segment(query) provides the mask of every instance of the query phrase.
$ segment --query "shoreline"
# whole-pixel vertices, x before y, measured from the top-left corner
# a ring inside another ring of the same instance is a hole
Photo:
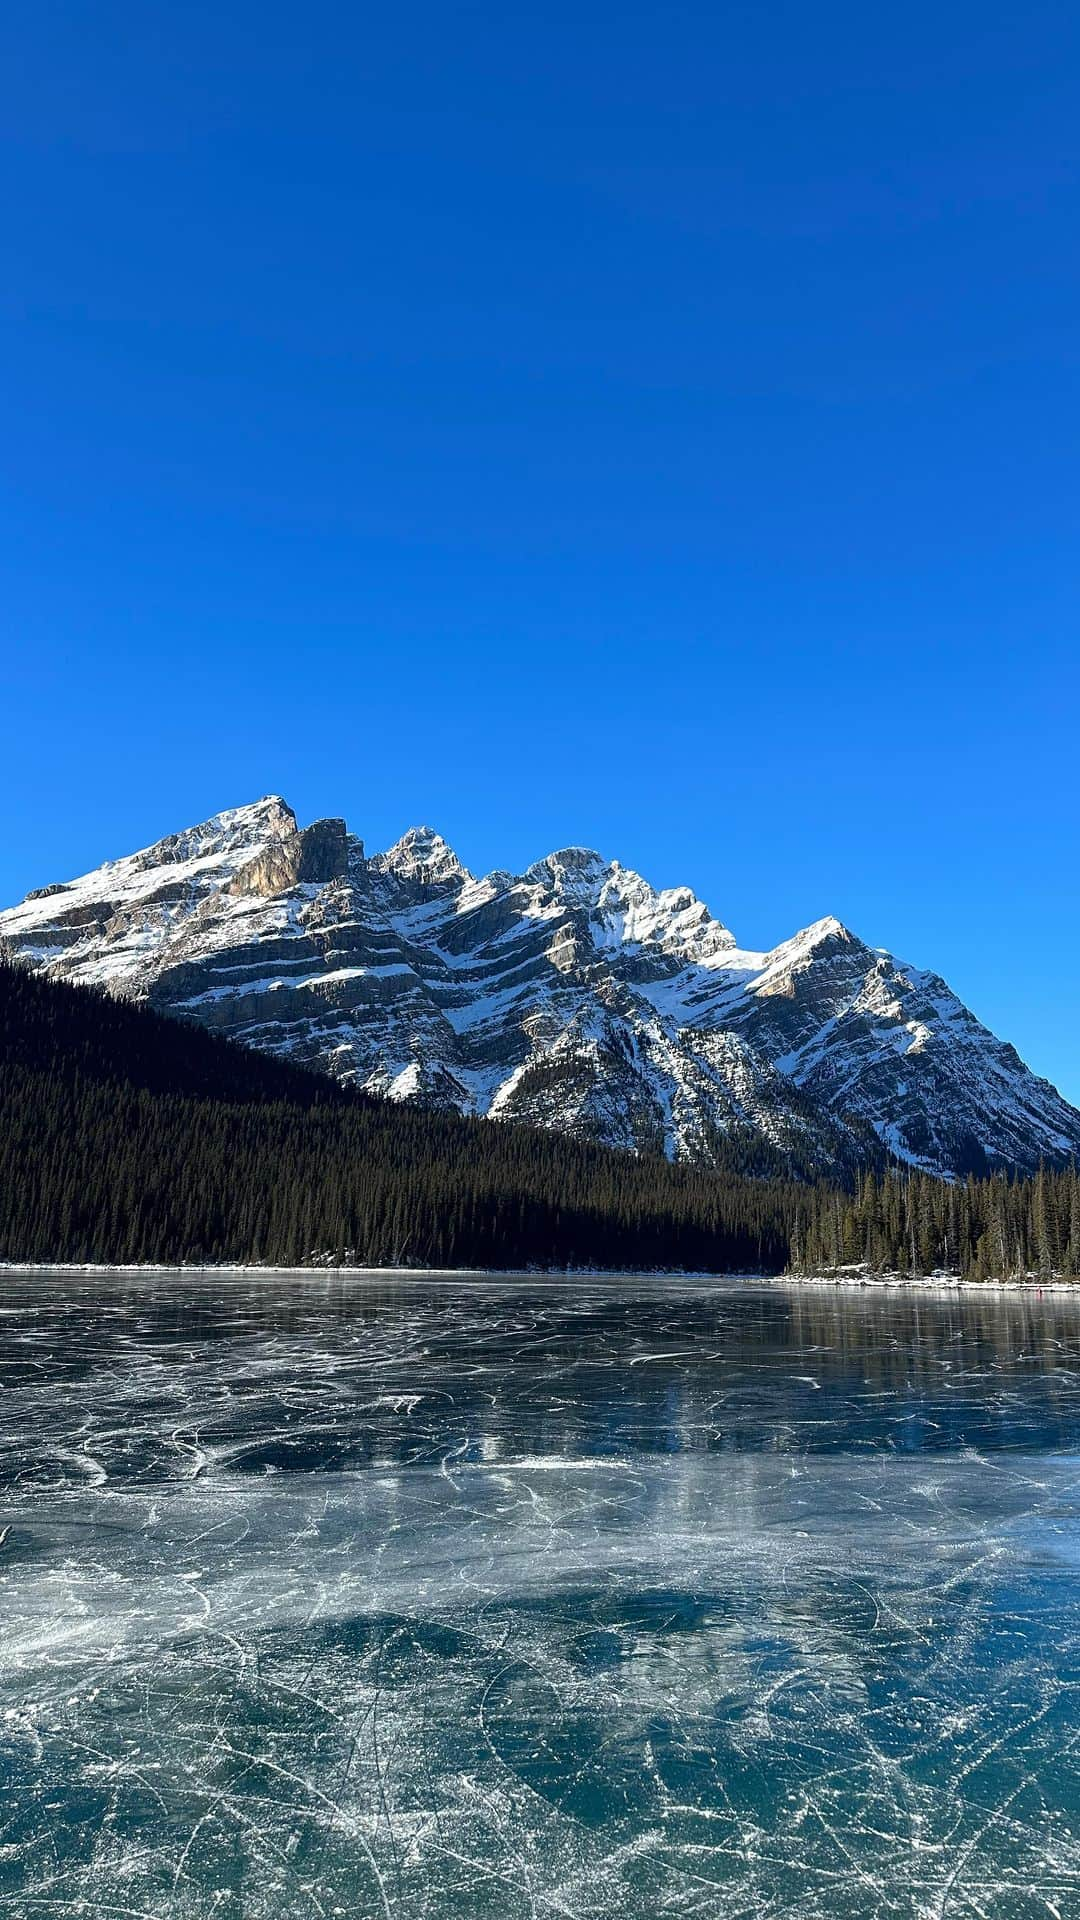
[[[1050,1294],[1080,1298],[1080,1279],[1056,1278],[1044,1281],[1032,1278],[974,1280],[943,1272],[922,1276],[894,1273],[876,1274],[847,1270],[814,1274],[722,1273],[673,1269],[627,1270],[584,1268],[458,1268],[346,1265],[285,1267],[253,1263],[93,1263],[0,1261],[0,1275],[41,1274],[59,1278],[136,1277],[154,1274],[221,1277],[286,1276],[296,1279],[347,1278],[405,1281],[464,1280],[475,1283],[502,1280],[568,1284],[577,1280],[688,1283],[723,1286],[773,1286],[787,1289],[818,1288],[864,1293],[876,1291],[982,1295],[1004,1293],[1042,1297]]]

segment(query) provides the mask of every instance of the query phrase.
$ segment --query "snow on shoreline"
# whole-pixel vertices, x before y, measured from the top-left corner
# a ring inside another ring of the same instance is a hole
[[[457,1280],[480,1282],[508,1280],[564,1284],[583,1279],[602,1282],[637,1281],[691,1282],[698,1285],[731,1286],[773,1286],[793,1290],[808,1288],[866,1292],[916,1292],[941,1295],[974,1294],[1070,1295],[1080,1299],[1080,1277],[1042,1280],[1032,1277],[978,1281],[943,1272],[922,1276],[844,1270],[814,1274],[715,1273],[665,1269],[623,1271],[588,1268],[457,1268],[315,1264],[299,1267],[283,1267],[263,1264],[73,1263],[0,1261],[0,1275],[45,1274],[56,1277],[139,1276],[154,1274],[221,1277],[280,1276],[301,1279],[325,1277],[406,1281]]]

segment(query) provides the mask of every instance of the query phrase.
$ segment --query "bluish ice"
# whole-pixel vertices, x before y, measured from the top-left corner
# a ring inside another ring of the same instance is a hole
[[[0,1910],[8,1920],[117,1915],[149,1920],[458,1920],[648,1920],[669,1915],[781,1920],[1075,1920],[1080,1914],[1080,1299],[719,1282],[172,1274],[86,1278],[7,1274],[0,1295]]]

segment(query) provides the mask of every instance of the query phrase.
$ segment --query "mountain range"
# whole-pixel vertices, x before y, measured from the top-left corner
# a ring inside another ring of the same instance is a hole
[[[395,1100],[547,1127],[585,1139],[707,1163],[739,1146],[748,1165],[812,1176],[846,1170],[887,1153],[929,1172],[954,1176],[1000,1164],[1023,1169],[1080,1156],[1080,1114],[974,1017],[939,977],[865,944],[835,918],[824,918],[768,951],[746,950],[688,887],[656,890],[637,873],[582,847],[562,848],[522,872],[472,876],[437,832],[413,827],[390,850],[369,855],[340,818],[301,827],[284,800],[274,795],[214,817],[71,881],[42,886],[0,915],[0,948],[37,971],[99,985]]]

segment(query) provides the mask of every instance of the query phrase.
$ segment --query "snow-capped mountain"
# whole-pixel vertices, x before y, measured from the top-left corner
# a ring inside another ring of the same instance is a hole
[[[500,871],[474,878],[438,834],[419,826],[373,857],[339,819],[300,828],[286,803],[274,795],[216,817],[73,881],[39,889],[0,916],[0,945],[30,966],[150,999],[159,1009],[227,1031],[246,1044],[296,1059],[388,1096],[567,1130],[612,1144],[706,1159],[732,1135],[805,1173],[851,1163],[876,1143],[931,1171],[960,1173],[986,1156],[1024,1167],[1080,1154],[1080,1114],[972,1016],[940,978],[866,946],[834,919],[824,919],[768,952],[746,951],[688,888],[656,890],[639,875],[580,847],[554,852],[519,876]]]

